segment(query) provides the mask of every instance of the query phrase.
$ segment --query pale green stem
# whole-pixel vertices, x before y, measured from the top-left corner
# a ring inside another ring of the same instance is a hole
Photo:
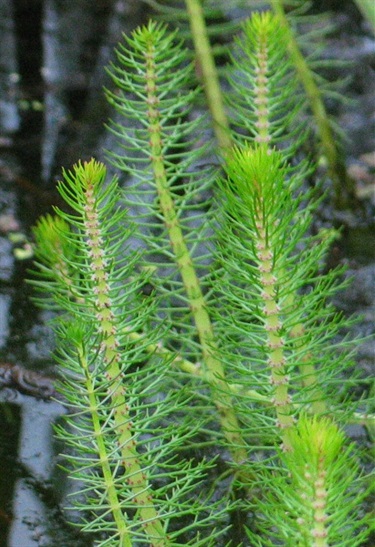
[[[220,361],[216,356],[217,352],[212,325],[201,288],[200,283],[187,246],[179,221],[174,201],[169,188],[168,179],[162,154],[162,142],[161,137],[160,114],[157,107],[159,102],[156,85],[157,80],[152,43],[150,43],[149,48],[145,55],[147,70],[147,82],[149,131],[151,152],[151,159],[160,206],[169,235],[170,241],[189,302],[200,342],[205,370],[205,375],[211,388],[214,402],[217,408],[221,425],[234,461],[238,464],[243,464],[247,459],[247,451],[243,448],[245,444],[240,433],[240,427],[233,408],[230,392],[223,367]]]
[[[269,103],[268,70],[269,59],[268,56],[268,35],[265,33],[260,33],[258,37],[258,48],[256,57],[258,62],[257,73],[255,81],[255,88],[257,91],[257,95],[253,103],[257,105],[254,109],[257,119],[255,123],[256,129],[256,135],[254,139],[257,142],[267,144],[271,142],[272,138],[269,132],[270,125],[269,114],[270,116]]]
[[[202,7],[200,0],[185,0],[188,13],[192,37],[196,54],[196,70],[201,76],[209,108],[213,122],[213,128],[219,147],[223,150],[227,150],[231,148],[232,144],[227,116],[225,111],[223,98],[218,75],[208,35]]]
[[[90,405],[88,409],[90,413],[93,426],[96,444],[98,448],[98,454],[106,489],[106,496],[115,522],[117,527],[119,539],[118,542],[119,547],[132,547],[131,533],[128,528],[126,515],[122,512],[118,495],[118,491],[114,483],[112,471],[109,462],[109,456],[103,434],[102,426],[98,409],[101,404],[91,380],[91,375],[83,346],[77,348],[79,362],[84,372],[86,388],[88,394]]]
[[[285,450],[291,449],[288,437],[288,430],[294,423],[292,412],[292,402],[289,393],[289,379],[285,372],[284,340],[279,333],[281,326],[280,312],[276,297],[277,280],[273,271],[273,251],[266,238],[267,227],[262,214],[262,188],[259,184],[254,194],[261,202],[259,206],[254,208],[255,221],[258,233],[258,240],[256,244],[259,273],[262,290],[261,294],[264,304],[264,323],[267,334],[267,340],[269,352],[269,358],[268,362],[271,372],[271,382],[274,387],[273,403],[277,418],[277,422],[282,432],[283,444]],[[267,33],[259,33],[258,40],[258,48],[256,56],[258,63],[255,89],[257,89],[255,113],[258,119],[255,124],[257,131],[255,141],[267,145],[272,140],[269,131],[270,123],[268,73],[268,38]],[[253,181],[256,186],[257,181]]]
[[[300,540],[297,544],[303,546],[308,545],[312,547],[327,547],[334,544],[328,539],[331,525],[335,526],[335,513],[340,514],[339,496],[337,496],[337,491],[341,486],[343,478],[345,483],[345,470],[341,468],[340,475],[337,473],[338,467],[342,468],[343,445],[345,441],[345,435],[328,419],[318,420],[315,415],[312,418],[302,415],[297,429],[291,437],[294,451],[286,454],[286,460],[290,473],[291,484],[294,485],[293,496],[298,503],[294,510],[298,527]],[[349,466],[347,470],[350,474],[350,459],[345,459]],[[347,527],[350,534],[350,519]],[[289,478],[286,488],[290,488]]]
[[[263,317],[264,325],[267,335],[268,357],[268,363],[271,373],[271,383],[274,388],[273,397],[272,401],[274,406],[277,418],[277,424],[281,431],[283,442],[283,447],[286,451],[291,449],[288,433],[290,428],[294,425],[292,400],[289,391],[289,378],[285,371],[286,360],[284,347],[285,343],[280,333],[282,329],[281,312],[276,298],[278,281],[273,270],[273,260],[272,243],[268,246],[266,234],[267,229],[260,213],[256,220],[258,235],[256,246],[259,275],[259,281],[262,288],[261,293],[261,297],[263,301]],[[263,209],[260,204],[259,210]]]
[[[328,493],[326,489],[326,483],[325,479],[326,475],[326,470],[321,461],[318,462],[318,475],[314,485],[314,490],[315,498],[312,503],[314,514],[314,521],[315,525],[311,532],[314,539],[314,547],[328,547],[326,522],[328,517],[326,513],[327,503],[327,497]]]
[[[134,503],[137,507],[139,520],[143,523],[145,533],[149,534],[153,547],[165,547],[168,543],[165,532],[153,503],[153,498],[150,486],[140,464],[136,443],[131,428],[130,409],[126,399],[126,388],[120,368],[118,348],[119,344],[117,328],[110,296],[110,288],[108,282],[107,266],[102,247],[102,237],[93,185],[87,179],[86,183],[85,194],[86,201],[84,222],[87,235],[89,259],[93,273],[93,282],[95,286],[97,317],[99,325],[99,332],[102,336],[102,349],[103,359],[106,364],[106,374],[110,384],[110,394],[113,406],[115,427],[118,437],[118,445],[122,455],[124,469],[126,473],[124,478],[133,494]]]
[[[287,39],[288,49],[298,75],[307,95],[317,126],[325,156],[328,164],[328,171],[334,186],[334,193],[336,204],[339,208],[343,208],[347,206],[353,196],[353,181],[348,177],[345,166],[340,159],[336,145],[333,133],[320,91],[315,81],[314,76],[301,52],[296,39],[287,19],[281,0],[271,0],[274,11],[279,18],[285,32]]]
[[[327,508],[327,500],[329,488],[326,483],[327,470],[325,464],[325,454],[323,454],[317,461],[317,467],[315,470],[312,465],[306,464],[304,475],[306,490],[300,493],[300,499],[308,507],[308,513],[312,513],[312,518],[310,523],[311,528],[307,530],[307,523],[301,522],[301,528],[304,532],[308,531],[309,535],[312,538],[311,547],[328,547],[327,536],[328,536],[327,525],[328,514],[326,514]],[[307,493],[311,489],[313,493],[311,497]]]
[[[315,367],[310,361],[311,357],[311,354],[307,353],[302,360],[302,363],[299,368],[302,374],[302,381],[304,386],[310,390],[310,397],[312,400],[311,405],[311,409],[314,414],[325,414],[327,411],[327,406],[324,400],[324,395],[318,386],[318,379]],[[298,323],[291,329],[290,334],[291,338],[297,339],[302,337],[305,333],[305,329],[302,323]],[[295,295],[291,293],[285,302],[285,307],[289,309],[293,309],[295,299]]]
[[[267,33],[259,33],[258,40],[258,48],[256,56],[258,64],[257,68],[255,89],[257,89],[256,104],[255,113],[257,117],[256,125],[257,133],[255,137],[255,142],[269,144],[272,140],[269,130],[271,123],[269,119],[269,95],[268,76],[269,68],[268,45],[268,37]],[[301,370],[303,377],[303,382],[305,386],[311,388],[317,385],[317,379],[314,366],[308,362],[309,358],[307,355],[302,366],[301,364]],[[312,403],[312,409],[314,413],[322,413],[326,411],[326,406],[324,402],[322,393],[319,390],[315,389],[313,398],[315,399]],[[304,331],[302,324],[295,325],[291,332],[291,336],[295,338],[302,335]],[[291,307],[295,301],[295,296],[291,294],[285,304],[286,307]]]

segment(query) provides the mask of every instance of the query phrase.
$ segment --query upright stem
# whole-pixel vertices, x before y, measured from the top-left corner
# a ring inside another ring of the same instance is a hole
[[[203,361],[206,372],[206,377],[210,384],[214,402],[218,410],[221,425],[234,461],[239,465],[247,460],[247,451],[243,448],[245,444],[241,437],[239,424],[233,408],[232,401],[223,366],[217,357],[217,353],[212,324],[208,313],[198,277],[189,252],[179,221],[173,198],[170,191],[162,150],[161,128],[160,121],[161,116],[158,109],[159,99],[157,93],[157,75],[154,60],[154,50],[152,41],[150,41],[148,49],[145,53],[147,76],[147,92],[148,114],[152,165],[161,209],[169,235],[170,241],[188,299],[196,327],[202,351]]]
[[[334,190],[334,196],[337,207],[341,209],[347,207],[353,198],[354,192],[354,186],[353,182],[348,175],[344,164],[340,159],[336,145],[335,140],[324,104],[321,93],[314,79],[313,73],[309,68],[305,59],[300,50],[296,39],[287,19],[281,0],[271,0],[273,8],[278,17],[287,37],[288,48],[290,55],[308,98],[318,129],[323,148],[328,164],[328,172],[333,182]]]
[[[138,518],[143,524],[146,532],[152,540],[153,547],[165,547],[168,543],[164,529],[153,502],[152,492],[146,476],[141,466],[136,443],[132,430],[132,425],[129,406],[126,395],[126,387],[123,381],[120,365],[119,343],[119,334],[113,310],[113,305],[110,294],[111,290],[108,274],[108,261],[103,250],[103,236],[98,213],[95,187],[92,181],[97,169],[102,165],[93,160],[85,164],[82,174],[85,199],[85,209],[84,225],[87,238],[87,251],[92,271],[93,292],[96,296],[95,301],[96,316],[99,324],[98,330],[102,340],[100,351],[106,367],[106,375],[109,382],[110,397],[113,405],[115,426],[118,436],[118,446],[121,453],[125,472],[124,478],[133,494],[134,503],[137,508]]]
[[[225,111],[223,97],[208,35],[203,12],[200,0],[185,0],[188,13],[193,41],[196,54],[196,59],[197,67],[202,76],[203,84],[213,122],[213,127],[218,144],[224,150],[228,150],[232,145],[228,120]]]
[[[267,235],[268,227],[264,221],[260,212],[262,207],[262,199],[260,195],[261,203],[257,212],[256,223],[258,234],[258,239],[256,244],[259,278],[261,289],[261,296],[264,303],[263,310],[264,324],[267,335],[268,363],[271,373],[270,381],[274,388],[273,402],[277,417],[277,425],[282,430],[283,446],[285,450],[291,450],[291,445],[289,439],[289,428],[294,425],[291,397],[289,393],[289,378],[285,370],[286,365],[285,350],[285,342],[280,333],[282,330],[281,311],[277,301],[277,293],[278,281],[274,271],[274,254],[271,245],[267,241]]]
[[[257,118],[255,124],[257,131],[254,140],[267,146],[272,142],[272,137],[269,131],[271,124],[269,118],[270,114],[269,103],[269,84],[268,73],[270,72],[269,65],[268,43],[269,39],[268,33],[260,33],[258,39],[258,46],[256,54],[257,64],[255,86],[257,93],[254,102],[256,104],[255,113]],[[322,394],[317,387],[317,378],[314,365],[309,362],[310,356],[306,355],[300,368],[303,376],[303,382],[306,387],[313,388],[313,401],[311,406],[314,413],[322,413],[326,411],[326,406]],[[301,337],[304,333],[304,328],[302,324],[297,324],[292,329],[290,334],[292,338],[296,338]],[[286,304],[292,308],[295,300],[295,295],[293,294],[288,297]],[[278,397],[281,395],[281,390],[285,390],[286,386],[276,388],[276,393]],[[273,371],[272,376],[273,383],[278,382],[277,376]],[[278,416],[279,423],[283,423],[284,419],[280,421],[279,411]],[[271,344],[272,338],[276,335],[269,335]],[[263,246],[266,244],[259,242]]]
[[[105,444],[103,429],[101,419],[98,410],[100,404],[97,393],[93,384],[85,350],[84,345],[80,345],[77,349],[79,361],[85,376],[86,387],[90,403],[90,411],[101,467],[106,486],[109,505],[111,507],[112,515],[117,527],[119,539],[119,547],[132,547],[131,532],[127,524],[126,518],[121,509],[120,500],[118,494],[118,490],[115,485],[113,479],[112,470],[109,461],[107,448]]]

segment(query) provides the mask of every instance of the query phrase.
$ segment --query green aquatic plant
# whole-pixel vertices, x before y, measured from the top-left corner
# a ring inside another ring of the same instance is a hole
[[[107,126],[116,141],[107,156],[122,178],[107,181],[105,164],[94,160],[74,165],[57,187],[68,208],[40,220],[35,229],[37,269],[32,280],[40,292],[39,304],[58,310],[54,324],[57,340],[56,358],[61,372],[58,387],[70,412],[56,433],[65,445],[66,470],[81,485],[71,501],[81,512],[80,530],[93,534],[95,544],[116,546],[241,545],[297,545],[302,546],[361,545],[368,534],[367,518],[361,513],[367,484],[361,477],[357,449],[346,440],[343,429],[359,406],[348,390],[356,381],[346,377],[353,364],[353,345],[339,333],[353,324],[335,311],[330,299],[343,285],[340,268],[324,273],[325,258],[336,233],[328,229],[312,235],[313,215],[320,203],[317,191],[305,187],[304,178],[314,170],[306,158],[299,159],[306,134],[299,118],[302,106],[297,79],[286,54],[287,42],[279,19],[268,12],[254,15],[244,28],[232,60],[233,70],[227,102],[232,112],[230,138],[236,147],[222,146],[212,166],[213,144],[209,138],[207,117],[192,109],[203,90],[194,83],[194,66],[177,33],[153,22],[137,29],[118,46],[116,59],[108,70],[115,88],[106,92],[115,114]]]
[[[179,32],[193,42],[192,54],[197,68],[196,72],[203,85],[212,120],[212,125],[219,147],[226,148],[231,145],[228,117],[224,107],[225,98],[220,83],[220,74],[225,73],[225,67],[216,65],[214,60],[229,56],[233,37],[237,36],[242,20],[240,14],[259,9],[271,9],[278,17],[279,23],[283,28],[282,34],[287,47],[280,49],[285,57],[289,57],[295,69],[295,75],[301,83],[300,93],[304,101],[304,113],[315,133],[315,138],[308,144],[313,150],[321,167],[324,167],[332,183],[332,199],[337,209],[344,209],[354,205],[355,200],[354,182],[347,172],[342,151],[343,134],[328,112],[325,104],[328,99],[340,104],[349,101],[342,92],[343,86],[336,81],[331,81],[323,75],[327,70],[341,64],[339,60],[327,58],[326,36],[333,30],[327,14],[313,15],[312,2],[304,0],[291,0],[287,2],[280,0],[263,1],[255,0],[251,2],[240,0],[185,0],[180,2],[165,0],[144,0],[157,11],[163,19],[178,26]],[[371,21],[367,7],[367,18]]]

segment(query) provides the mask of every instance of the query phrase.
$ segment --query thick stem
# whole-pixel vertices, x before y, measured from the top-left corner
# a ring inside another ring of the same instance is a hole
[[[259,214],[256,221],[258,233],[258,239],[256,244],[259,278],[261,289],[261,297],[263,301],[263,318],[265,329],[267,333],[268,359],[268,363],[271,373],[270,381],[274,388],[273,402],[277,417],[277,424],[280,428],[282,432],[283,444],[285,450],[290,450],[291,447],[288,436],[288,429],[294,425],[292,410],[291,398],[288,392],[289,388],[289,379],[285,370],[286,362],[284,346],[285,342],[280,333],[283,327],[281,319],[280,309],[277,300],[277,289],[278,281],[275,275],[273,266],[274,258],[272,246],[267,243],[267,228],[260,214]]]
[[[287,39],[289,53],[310,102],[310,106],[314,116],[320,136],[321,142],[328,164],[328,172],[333,182],[334,190],[334,196],[337,207],[341,209],[347,207],[353,199],[354,195],[354,184],[348,175],[344,164],[341,160],[335,143],[335,139],[330,125],[329,120],[324,104],[321,93],[314,79],[313,73],[309,68],[286,17],[283,5],[281,0],[271,0],[274,11],[279,18],[285,32]]]
[[[170,191],[162,151],[160,116],[158,109],[159,100],[157,94],[157,75],[154,60],[154,45],[150,41],[148,49],[145,53],[147,72],[148,115],[151,153],[151,159],[160,206],[169,235],[170,241],[189,302],[201,346],[205,375],[209,382],[212,392],[214,402],[218,410],[221,425],[234,461],[238,464],[243,464],[247,459],[247,451],[243,448],[245,444],[240,433],[240,427],[233,408],[230,392],[223,367],[217,356],[217,351],[214,339],[213,329],[197,274],[191,258],[179,221],[173,198]]]
[[[190,25],[194,46],[196,53],[196,61],[198,70],[201,75],[209,109],[213,120],[213,127],[216,138],[219,145],[222,150],[229,150],[232,144],[230,135],[229,124],[225,111],[223,97],[208,35],[203,12],[200,0],[185,0],[186,5],[189,16]]]
[[[328,492],[326,488],[326,476],[327,472],[324,463],[324,457],[322,457],[318,460],[317,475],[314,484],[314,498],[312,502],[314,527],[311,532],[311,534],[314,539],[313,547],[328,547],[326,523],[328,516],[326,513]]]
[[[91,374],[85,353],[84,346],[77,347],[79,361],[85,376],[85,382],[90,404],[89,411],[90,412],[95,436],[95,441],[98,448],[98,455],[106,487],[108,503],[111,508],[112,515],[118,529],[119,547],[132,547],[131,533],[128,527],[126,517],[122,512],[118,495],[118,491],[114,484],[112,472],[108,457],[108,453],[103,435],[104,435],[100,416],[98,409],[101,404],[91,380]]]
[[[126,399],[126,390],[120,366],[120,355],[117,350],[119,346],[118,333],[110,295],[110,286],[108,278],[108,263],[103,248],[103,239],[98,212],[96,206],[95,189],[90,178],[90,170],[87,166],[87,172],[85,172],[84,190],[86,203],[84,207],[85,211],[84,225],[87,238],[87,249],[92,271],[93,292],[96,296],[95,303],[99,333],[102,339],[101,352],[106,368],[105,372],[108,379],[119,449],[121,453],[125,472],[125,478],[134,497],[134,503],[137,508],[138,518],[143,524],[145,532],[152,538],[152,546],[157,547],[163,547],[168,544],[164,530],[153,502],[152,492],[146,476],[141,467],[136,442],[132,433],[132,423],[130,417],[130,409]],[[93,163],[92,168],[96,167]]]
[[[269,64],[268,45],[269,37],[267,33],[259,32],[258,45],[256,56],[257,62],[255,88],[257,91],[254,101],[256,105],[255,113],[257,117],[255,124],[257,129],[257,133],[255,137],[256,142],[268,144],[271,140],[271,136],[269,132],[270,123],[269,116],[269,93],[268,80]],[[322,413],[326,411],[326,407],[323,395],[317,387],[317,378],[315,368],[309,361],[309,355],[306,355],[300,368],[303,376],[303,384],[310,389],[314,388],[312,397],[313,401],[311,406],[313,413]],[[303,335],[304,329],[302,324],[298,324],[293,327],[290,334],[292,338],[297,338]],[[292,308],[296,296],[292,293],[287,300],[284,306]],[[259,242],[262,246],[266,243]],[[273,377],[273,382],[278,380]],[[270,340],[271,344],[274,341]]]

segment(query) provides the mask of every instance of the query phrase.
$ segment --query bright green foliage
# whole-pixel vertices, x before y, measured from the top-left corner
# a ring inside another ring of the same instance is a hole
[[[305,133],[303,129],[301,113],[303,103],[295,71],[287,53],[287,45],[283,31],[277,19],[269,12],[257,13],[243,25],[243,33],[245,37],[241,36],[236,41],[236,54],[232,56],[233,67],[230,77],[230,82],[232,90],[228,101],[231,108],[231,119],[235,125],[237,132],[237,138],[240,142],[246,139],[257,142],[282,147],[285,158],[293,157],[297,152]]]
[[[238,145],[224,154],[224,177],[205,164],[214,146],[201,137],[207,130],[206,116],[196,117],[191,108],[202,90],[193,87],[193,68],[187,51],[165,27],[152,22],[136,31],[117,47],[117,60],[108,70],[117,89],[106,93],[118,116],[108,126],[118,142],[108,157],[127,177],[123,194],[116,179],[105,183],[106,167],[95,160],[79,164],[65,174],[58,190],[71,210],[41,220],[35,230],[39,268],[34,285],[50,294],[44,305],[62,310],[55,323],[61,378],[60,390],[70,411],[58,434],[69,448],[66,455],[69,473],[83,484],[75,502],[88,516],[81,529],[94,533],[98,545],[124,546],[231,545],[264,545],[276,544],[324,547],[344,539],[362,542],[361,504],[363,497],[353,447],[345,448],[345,438],[334,420],[351,418],[343,373],[352,363],[349,344],[340,338],[340,330],[352,325],[335,312],[329,298],[340,288],[340,270],[321,273],[334,231],[310,235],[313,214],[319,204],[314,192],[303,187],[308,163],[292,158],[305,140],[298,116],[301,109],[278,20],[269,13],[255,16],[246,24],[236,57],[230,102],[236,108],[232,137]],[[233,510],[241,514],[241,525],[227,530]]]
[[[321,419],[302,415],[297,426],[290,432],[291,451],[285,452],[281,457],[286,473],[272,478],[272,488],[259,505],[263,521],[259,526],[263,533],[261,544],[255,535],[249,532],[249,538],[256,544],[272,546],[279,542],[283,545],[297,545],[301,547],[327,547],[331,545],[339,545],[344,547],[364,545],[367,536],[366,523],[359,517],[358,505],[361,499],[361,494],[353,494],[358,488],[359,465],[352,453],[354,446],[345,446],[345,436],[332,421],[326,418]],[[353,520],[353,514],[358,517]]]
[[[213,184],[215,171],[202,163],[207,160],[204,146],[197,140],[206,125],[199,119],[193,120],[188,117],[197,91],[187,89],[193,68],[187,60],[187,52],[174,44],[174,35],[166,34],[166,28],[151,26],[137,31],[132,38],[125,38],[130,49],[123,45],[119,45],[117,65],[111,67],[111,75],[120,92],[109,94],[109,99],[121,116],[120,121],[111,124],[110,129],[118,138],[121,149],[126,151],[126,155],[110,153],[110,158],[117,167],[132,174],[132,179],[126,190],[125,199],[135,218],[145,241],[146,249],[158,276],[153,278],[154,284],[159,276],[162,281],[159,290],[163,291],[161,319],[169,315],[173,327],[178,330],[179,348],[181,343],[181,332],[188,332],[189,344],[182,350],[195,353],[190,341],[192,337],[189,326],[194,322],[186,300],[184,285],[178,273],[180,267],[186,276],[186,284],[195,285],[194,274],[186,265],[188,252],[201,255],[195,261],[195,270],[207,270],[209,235],[207,212],[211,205],[210,189]],[[169,334],[172,348],[174,344],[174,331]],[[203,167],[197,172],[196,167],[201,161]],[[175,264],[175,254],[181,264]]]
[[[226,149],[230,144],[229,123],[222,105],[222,94],[218,91],[217,73],[226,75],[226,67],[220,66],[217,70],[211,61],[215,57],[221,59],[231,54],[230,44],[239,29],[241,20],[252,12],[252,16],[257,14],[256,10],[271,9],[277,16],[277,29],[273,28],[281,41],[273,40],[275,49],[279,49],[281,62],[277,69],[286,69],[289,61],[294,67],[295,72],[294,77],[302,84],[299,92],[305,103],[305,124],[315,131],[317,146],[310,142],[311,153],[318,157],[321,164],[327,165],[327,172],[333,184],[332,196],[337,208],[346,208],[355,201],[353,181],[348,174],[342,156],[341,145],[343,141],[342,131],[328,114],[325,105],[327,99],[342,103],[349,102],[342,92],[344,81],[334,81],[325,75],[330,69],[343,65],[341,61],[329,57],[329,49],[325,47],[326,38],[332,30],[329,13],[315,15],[313,3],[308,0],[273,0],[266,2],[259,0],[187,0],[183,2],[164,0],[144,0],[160,13],[164,20],[178,24],[180,34],[193,40],[194,50],[193,54],[198,69],[198,73],[205,90],[207,105],[211,114],[213,127],[219,147]],[[285,91],[289,88],[287,77],[283,83]],[[285,93],[286,102],[284,112],[291,96]],[[262,32],[267,33],[270,29],[264,26]],[[190,30],[185,26],[188,20]]]
[[[339,375],[342,368],[351,364],[351,360],[338,353],[334,337],[347,322],[335,314],[327,299],[334,289],[337,271],[318,277],[318,269],[334,236],[325,233],[314,237],[306,235],[312,221],[311,210],[314,202],[310,200],[308,208],[302,208],[305,194],[294,195],[289,188],[296,185],[287,179],[287,170],[281,153],[261,145],[234,151],[225,164],[229,179],[223,184],[224,218],[221,224],[223,234],[220,253],[223,272],[219,272],[224,299],[222,316],[223,330],[222,340],[227,338],[232,349],[229,359],[240,374],[242,384],[249,389],[254,388],[254,377],[260,393],[271,397],[276,409],[279,426],[284,430],[293,424],[292,416],[297,408],[332,396],[333,392],[339,392],[332,378],[333,373]],[[250,420],[245,400],[244,420]],[[300,296],[308,291],[308,299]],[[316,366],[319,370],[317,378],[314,370]],[[232,311],[236,309],[235,321]],[[322,390],[328,391],[324,396]]]
[[[187,390],[171,391],[170,356],[149,355],[148,346],[157,342],[161,334],[159,329],[151,324],[152,302],[141,294],[142,285],[148,280],[145,275],[135,274],[135,267],[140,255],[125,246],[132,229],[125,210],[118,206],[119,192],[116,179],[104,187],[106,170],[103,164],[93,160],[75,166],[73,171],[64,174],[64,181],[59,184],[60,194],[71,207],[72,213],[57,211],[59,217],[42,219],[36,228],[37,259],[42,264],[38,284],[50,290],[54,302],[66,313],[57,320],[55,329],[58,337],[58,359],[63,371],[61,390],[71,411],[67,419],[68,428],[58,429],[58,434],[74,451],[67,455],[69,474],[83,482],[84,502],[78,495],[75,505],[94,514],[83,530],[104,534],[105,540],[100,545],[132,546],[135,538],[156,546],[190,544],[201,545],[196,535],[199,528],[200,501],[193,499],[195,484],[199,484],[204,466],[177,456],[180,448],[200,425],[188,423],[180,410],[188,407],[190,396]],[[185,535],[186,527],[180,523],[177,532],[166,533],[167,523],[187,512],[198,519],[191,534]],[[209,512],[206,507],[201,524],[211,526]],[[61,261],[71,273],[69,279],[60,266]],[[210,541],[215,542],[215,533]]]
[[[121,155],[112,153],[111,157],[116,166],[133,174],[134,180],[126,192],[126,200],[133,211],[145,239],[147,253],[154,272],[152,281],[160,298],[158,318],[170,325],[170,330],[163,341],[166,348],[178,351],[184,358],[200,363],[212,389],[213,401],[218,409],[223,433],[227,440],[234,460],[240,462],[247,458],[243,440],[239,433],[239,425],[233,412],[224,370],[215,350],[216,340],[205,295],[208,289],[206,280],[211,234],[210,230],[213,175],[213,169],[197,166],[204,160],[205,146],[197,146],[197,136],[205,127],[200,119],[190,120],[189,115],[197,90],[187,91],[186,87],[192,74],[192,65],[188,62],[187,51],[173,44],[174,35],[168,35],[164,27],[151,23],[125,40],[135,51],[133,53],[121,45],[118,54],[119,65],[112,67],[111,76],[122,92],[108,96],[119,113],[125,118],[125,122],[112,124],[112,131],[119,137],[121,145],[127,152],[127,164]],[[141,126],[132,132],[127,127],[137,123]],[[129,69],[135,70],[134,79],[130,77]]]
[[[282,440],[280,459],[285,465],[288,476],[279,470],[276,476],[273,461],[269,476],[263,475],[267,460],[262,461],[261,486],[269,484],[259,510],[268,518],[260,527],[263,531],[261,545],[274,545],[275,538],[283,538],[287,545],[328,546],[347,534],[348,546],[357,534],[356,527],[362,525],[357,513],[360,496],[352,500],[349,483],[354,487],[358,468],[348,451],[337,456],[339,449],[335,445],[342,447],[344,437],[330,421],[306,417],[306,411],[320,413],[338,411],[341,378],[340,371],[351,364],[350,356],[345,354],[345,344],[335,342],[339,330],[348,323],[335,313],[327,298],[333,292],[338,271],[318,277],[317,270],[332,238],[303,236],[312,220],[311,209],[301,209],[303,194],[296,198],[291,192],[281,154],[263,144],[234,151],[226,163],[227,178],[222,184],[224,218],[221,224],[223,234],[219,254],[223,269],[218,274],[222,304],[220,312],[222,352],[242,390],[235,407],[246,438],[259,436],[274,449],[277,436]],[[323,482],[327,499],[320,500],[318,488],[303,505],[306,489],[301,486],[300,497],[296,496],[295,484],[289,479],[289,473],[298,475],[301,465],[300,458],[313,467],[314,473],[306,471],[306,480],[312,477],[309,488],[313,489],[327,474],[327,483]],[[248,391],[254,388],[271,402],[273,411],[260,413]],[[352,532],[344,531],[350,521]],[[280,528],[273,532],[270,523]],[[327,503],[321,510],[319,503]],[[330,525],[325,525],[329,515]]]

